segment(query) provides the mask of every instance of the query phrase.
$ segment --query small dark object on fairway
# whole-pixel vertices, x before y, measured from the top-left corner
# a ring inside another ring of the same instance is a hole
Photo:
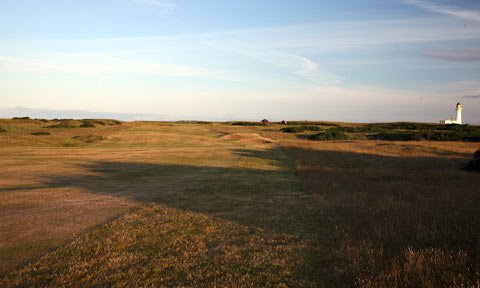
[[[7,132],[4,128],[0,127],[0,133],[6,133]]]
[[[262,119],[264,120],[261,120],[261,123],[264,125],[268,125],[269,123],[270,122],[266,119]]]
[[[480,172],[480,149],[473,154],[474,158],[474,159],[469,162],[463,169],[469,171],[475,171]]]
[[[37,132],[33,132],[30,134],[36,136],[47,135],[51,135],[51,133],[49,132],[43,131],[39,131]]]

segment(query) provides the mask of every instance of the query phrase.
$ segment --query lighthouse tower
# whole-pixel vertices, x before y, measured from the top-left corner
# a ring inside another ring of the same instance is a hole
[[[456,120],[456,124],[462,124],[462,107],[460,103],[457,103],[456,108],[457,115]]]

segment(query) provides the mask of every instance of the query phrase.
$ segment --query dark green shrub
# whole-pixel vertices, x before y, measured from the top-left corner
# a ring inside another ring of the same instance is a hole
[[[386,129],[392,129],[411,130],[429,130],[434,129],[441,125],[436,125],[424,123],[401,122],[396,122],[394,123],[376,123],[367,125],[367,126],[372,127],[374,127]]]
[[[74,125],[69,121],[71,120],[62,120],[59,124],[49,125],[51,126],[46,126],[43,128],[76,128],[78,127]]]
[[[18,120],[31,120],[30,117],[14,117],[11,119]]]
[[[95,126],[93,122],[91,121],[83,121],[83,123],[79,126],[82,128],[95,128]]]
[[[313,140],[319,140],[323,141],[332,140],[346,140],[350,139],[350,137],[341,131],[332,130],[335,128],[331,129],[329,129],[324,132],[309,136],[308,139]]]
[[[38,132],[33,132],[30,134],[36,136],[47,135],[51,135],[51,133],[49,132],[44,131],[40,131]]]
[[[304,126],[309,125],[326,126],[332,126],[336,127],[341,125],[334,123],[314,122],[316,121],[290,121],[289,120],[288,125],[300,125]]]
[[[105,138],[101,135],[97,135],[89,134],[91,135],[81,136],[75,136],[71,138],[74,139],[80,142],[87,143],[92,143],[104,140]]]
[[[292,127],[288,127],[280,129],[282,131],[286,133],[300,133],[306,131],[320,131],[324,130],[320,127],[318,126],[294,126]]]
[[[265,126],[264,124],[257,122],[232,122],[231,125],[244,126]]]
[[[77,128],[77,126],[69,124],[61,123],[59,124],[57,124],[44,127],[45,128]]]
[[[393,132],[380,133],[369,136],[369,139],[377,140],[394,141],[418,141],[422,140],[422,138],[418,133],[408,132],[397,132],[391,131]]]
[[[423,130],[425,131],[410,132],[406,132],[392,131],[384,133],[380,133],[373,135],[369,137],[371,139],[393,141],[418,141],[422,140],[433,141],[463,141],[480,142],[480,132],[447,131]]]

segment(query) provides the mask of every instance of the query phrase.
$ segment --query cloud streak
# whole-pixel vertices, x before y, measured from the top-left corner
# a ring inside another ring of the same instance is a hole
[[[462,99],[471,99],[480,100],[480,95],[470,95],[466,96],[463,96]]]
[[[148,5],[155,7],[159,9],[163,12],[167,14],[172,14],[176,11],[177,7],[176,5],[173,1],[169,0],[132,0],[135,2]]]
[[[445,49],[438,51],[434,51],[426,53],[425,56],[436,59],[451,61],[456,61],[460,62],[469,61],[480,61],[480,48],[464,48],[462,49],[454,49],[456,50],[448,49],[450,50]]]
[[[459,9],[454,7],[444,5],[429,1],[419,0],[403,0],[404,3],[428,10],[428,11],[438,13],[454,16],[459,18],[477,21],[480,21],[480,11]]]

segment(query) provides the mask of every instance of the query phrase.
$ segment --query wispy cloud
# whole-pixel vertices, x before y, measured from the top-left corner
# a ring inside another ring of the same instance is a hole
[[[463,96],[462,99],[471,99],[480,100],[480,95],[470,95],[466,96]]]
[[[343,77],[335,75],[319,68],[318,64],[304,56],[292,53],[282,51],[281,49],[274,49],[238,40],[232,39],[228,36],[220,38],[204,40],[203,43],[217,50],[226,51],[226,52],[248,57],[256,61],[268,64],[277,69],[279,69],[316,84],[337,84],[343,81]]]
[[[171,14],[174,13],[177,8],[176,4],[173,1],[169,0],[132,0],[135,2],[153,6],[159,9],[163,12],[167,14]]]
[[[444,49],[437,51],[432,51],[424,54],[426,56],[432,58],[445,60],[452,61],[480,61],[480,48],[464,48],[462,49]]]
[[[454,16],[460,18],[477,21],[480,21],[480,11],[476,10],[467,10],[441,4],[429,1],[419,0],[403,0],[404,3],[422,8],[432,12],[444,14]]]
[[[56,72],[77,74],[99,78],[108,78],[107,76],[97,73],[93,72],[92,69],[88,69],[85,67],[74,67],[65,65],[61,65],[50,62],[19,58],[7,57],[0,56],[0,63],[14,64],[10,66],[4,64],[0,68],[0,74],[2,71],[7,73],[12,72]]]
[[[64,73],[81,75],[107,79],[113,77],[117,73],[141,74],[146,75],[159,75],[169,77],[224,80],[229,81],[233,81],[236,79],[227,77],[225,71],[221,71],[200,67],[164,64],[151,61],[144,61],[123,59],[119,58],[98,56],[89,54],[76,53],[48,53],[43,55],[42,60],[39,60],[27,58],[9,57],[0,56],[0,63],[4,63],[0,68],[0,73],[59,73]]]

